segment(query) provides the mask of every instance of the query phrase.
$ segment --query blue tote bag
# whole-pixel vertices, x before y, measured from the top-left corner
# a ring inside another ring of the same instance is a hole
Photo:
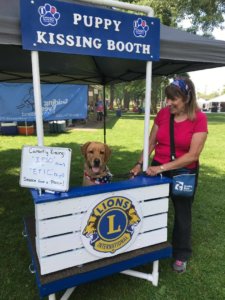
[[[196,174],[179,174],[181,175],[177,175],[173,176],[172,191],[172,195],[176,196],[191,197],[194,195],[196,179]]]

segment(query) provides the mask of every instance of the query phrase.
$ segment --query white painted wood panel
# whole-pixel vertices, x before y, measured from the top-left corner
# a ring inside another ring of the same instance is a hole
[[[145,216],[153,215],[165,212],[168,212],[169,204],[169,199],[167,198],[163,198],[161,199],[153,200],[141,202],[141,205],[142,215]]]
[[[143,201],[149,199],[153,199],[165,197],[168,197],[169,191],[169,184],[163,184],[161,185],[151,186],[140,188],[125,190],[94,195],[82,197],[73,198],[57,201],[44,203],[35,205],[35,216],[36,220],[46,219],[59,216],[78,213],[87,211],[92,204],[96,201],[99,202],[103,199],[117,195],[126,197],[127,195],[131,195],[138,202]]]
[[[39,238],[43,238],[66,233],[73,232],[81,230],[82,218],[86,215],[85,214],[79,214],[60,217],[55,218],[46,220],[36,220],[36,234]],[[162,198],[164,199],[153,200],[145,202],[141,202],[139,205],[142,212],[142,216],[148,216],[162,213],[168,211],[168,198]]]
[[[40,259],[41,275],[50,273],[71,267],[81,265],[93,261],[101,259],[91,254],[84,248],[81,249],[75,250],[55,255],[45,257]],[[133,244],[128,248],[126,252],[132,251],[141,248],[167,241],[167,228],[161,229],[145,233],[139,235],[137,242]]]
[[[36,234],[39,238],[43,238],[61,234],[63,234],[80,230],[82,221],[83,213],[78,215],[67,216],[63,217],[57,218],[41,221],[36,221]]]
[[[156,215],[154,216],[146,217],[142,219],[142,224],[141,228],[140,233],[142,233],[160,228],[167,227],[167,213],[162,214]]]
[[[54,254],[65,251],[73,250],[75,249],[84,247],[81,237],[81,232],[75,232],[77,233],[72,233],[58,236],[49,238],[42,239],[36,238],[36,244],[39,250],[39,254],[41,257]],[[147,231],[154,230],[168,226],[167,225],[167,213],[162,214],[149,217],[143,218],[142,224],[141,228],[140,233],[143,233]],[[138,241],[138,236],[136,240]],[[136,242],[135,240],[134,245]]]
[[[71,250],[75,250],[75,249],[84,247],[80,236],[80,232],[76,233],[73,233],[45,239],[40,239],[36,238],[36,245],[38,245],[40,258],[41,257],[46,256],[54,254]]]

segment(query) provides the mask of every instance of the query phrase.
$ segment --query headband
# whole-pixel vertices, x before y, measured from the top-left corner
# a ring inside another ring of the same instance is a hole
[[[176,86],[177,87],[186,95],[188,95],[189,89],[189,88],[185,80],[179,79],[177,79],[175,80],[170,84]]]

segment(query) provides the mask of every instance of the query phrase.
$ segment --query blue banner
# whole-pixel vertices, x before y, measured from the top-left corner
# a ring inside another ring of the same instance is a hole
[[[87,115],[88,89],[87,85],[57,84],[41,84],[43,119],[45,121],[56,120],[79,119],[85,119]],[[0,121],[4,122],[9,121],[35,121],[35,111],[33,89],[33,85],[29,83],[0,83]]]
[[[160,24],[159,19],[145,16],[126,13],[113,9],[105,9],[94,6],[88,6],[77,4],[48,0],[41,0],[35,1],[21,0],[21,19],[22,41],[23,48],[29,50],[68,53],[76,54],[134,59],[150,61],[154,61],[159,60],[160,44]]]

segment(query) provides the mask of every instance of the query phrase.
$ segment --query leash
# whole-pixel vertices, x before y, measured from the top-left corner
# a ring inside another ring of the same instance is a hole
[[[130,179],[131,177],[135,177],[143,175],[145,176],[149,176],[145,173],[147,172],[141,172],[136,175],[135,176],[133,172],[129,172],[127,173],[116,174],[114,175],[113,173],[112,177],[115,178],[120,178],[118,179],[128,177]]]

